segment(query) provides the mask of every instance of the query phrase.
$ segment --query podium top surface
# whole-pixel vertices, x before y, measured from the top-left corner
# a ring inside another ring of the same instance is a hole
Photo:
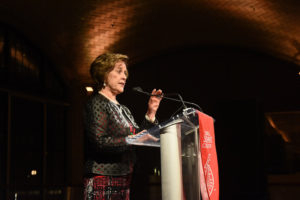
[[[181,113],[160,124],[153,127],[140,134],[127,136],[126,141],[128,144],[135,145],[143,146],[160,147],[160,133],[162,129],[169,127],[176,124],[180,124],[181,130],[181,138],[183,138],[188,134],[192,132],[194,132],[195,128],[198,128],[198,117],[195,109],[191,108],[187,108],[189,109],[186,109]]]

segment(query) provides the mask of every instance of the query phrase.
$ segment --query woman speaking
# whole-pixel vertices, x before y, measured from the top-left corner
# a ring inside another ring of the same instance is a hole
[[[153,126],[158,123],[155,116],[161,100],[162,91],[154,89],[148,103],[148,108],[144,120],[141,125],[137,124],[128,108],[118,102],[117,95],[124,92],[124,88],[128,77],[127,62],[128,58],[126,55],[110,53],[106,53],[97,57],[91,65],[90,70],[91,75],[97,86],[96,92],[89,98],[85,106],[84,112],[85,126],[85,164],[84,187],[84,200],[130,200],[130,183],[133,170],[134,160],[135,155],[131,146],[126,143],[125,139],[127,136],[137,134]]]

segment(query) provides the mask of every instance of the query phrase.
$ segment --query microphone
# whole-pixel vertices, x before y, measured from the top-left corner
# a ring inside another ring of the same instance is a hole
[[[144,94],[150,96],[155,96],[166,99],[174,101],[181,102],[185,110],[187,108],[186,104],[192,105],[198,108],[201,112],[203,111],[201,107],[200,106],[196,104],[191,102],[185,101],[183,99],[179,93],[174,93],[158,95],[154,95],[150,93],[143,91],[144,90],[140,87],[138,86],[131,89],[135,92],[136,92]],[[174,96],[174,95],[178,96],[180,100],[174,98],[166,97],[169,96]]]
[[[144,94],[150,96],[154,96],[162,98],[164,97],[164,94],[160,95],[154,95],[150,93],[143,91],[144,90],[140,87],[135,87],[131,89],[133,90],[133,91]]]

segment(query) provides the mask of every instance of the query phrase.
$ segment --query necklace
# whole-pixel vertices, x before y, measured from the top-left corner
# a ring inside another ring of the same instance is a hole
[[[102,92],[100,91],[97,92],[102,95],[112,102],[114,107],[118,110],[119,114],[123,119],[125,123],[126,123],[129,128],[130,126],[129,122],[136,127],[138,127],[138,126],[132,118],[127,115],[129,114],[125,111],[124,110],[117,100],[114,100],[110,98]]]
[[[119,102],[116,100],[114,100],[107,96],[107,95],[100,91],[97,92],[102,95],[112,102],[118,105],[119,105]]]

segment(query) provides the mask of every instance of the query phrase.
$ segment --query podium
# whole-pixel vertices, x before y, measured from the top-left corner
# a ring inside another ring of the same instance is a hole
[[[188,108],[181,113],[162,123],[138,135],[130,136],[126,138],[127,143],[133,145],[138,145],[156,147],[160,147],[161,157],[161,174],[162,200],[196,200],[201,199],[200,188],[200,171],[199,165],[201,164],[199,142],[199,125],[198,116],[195,109]]]

